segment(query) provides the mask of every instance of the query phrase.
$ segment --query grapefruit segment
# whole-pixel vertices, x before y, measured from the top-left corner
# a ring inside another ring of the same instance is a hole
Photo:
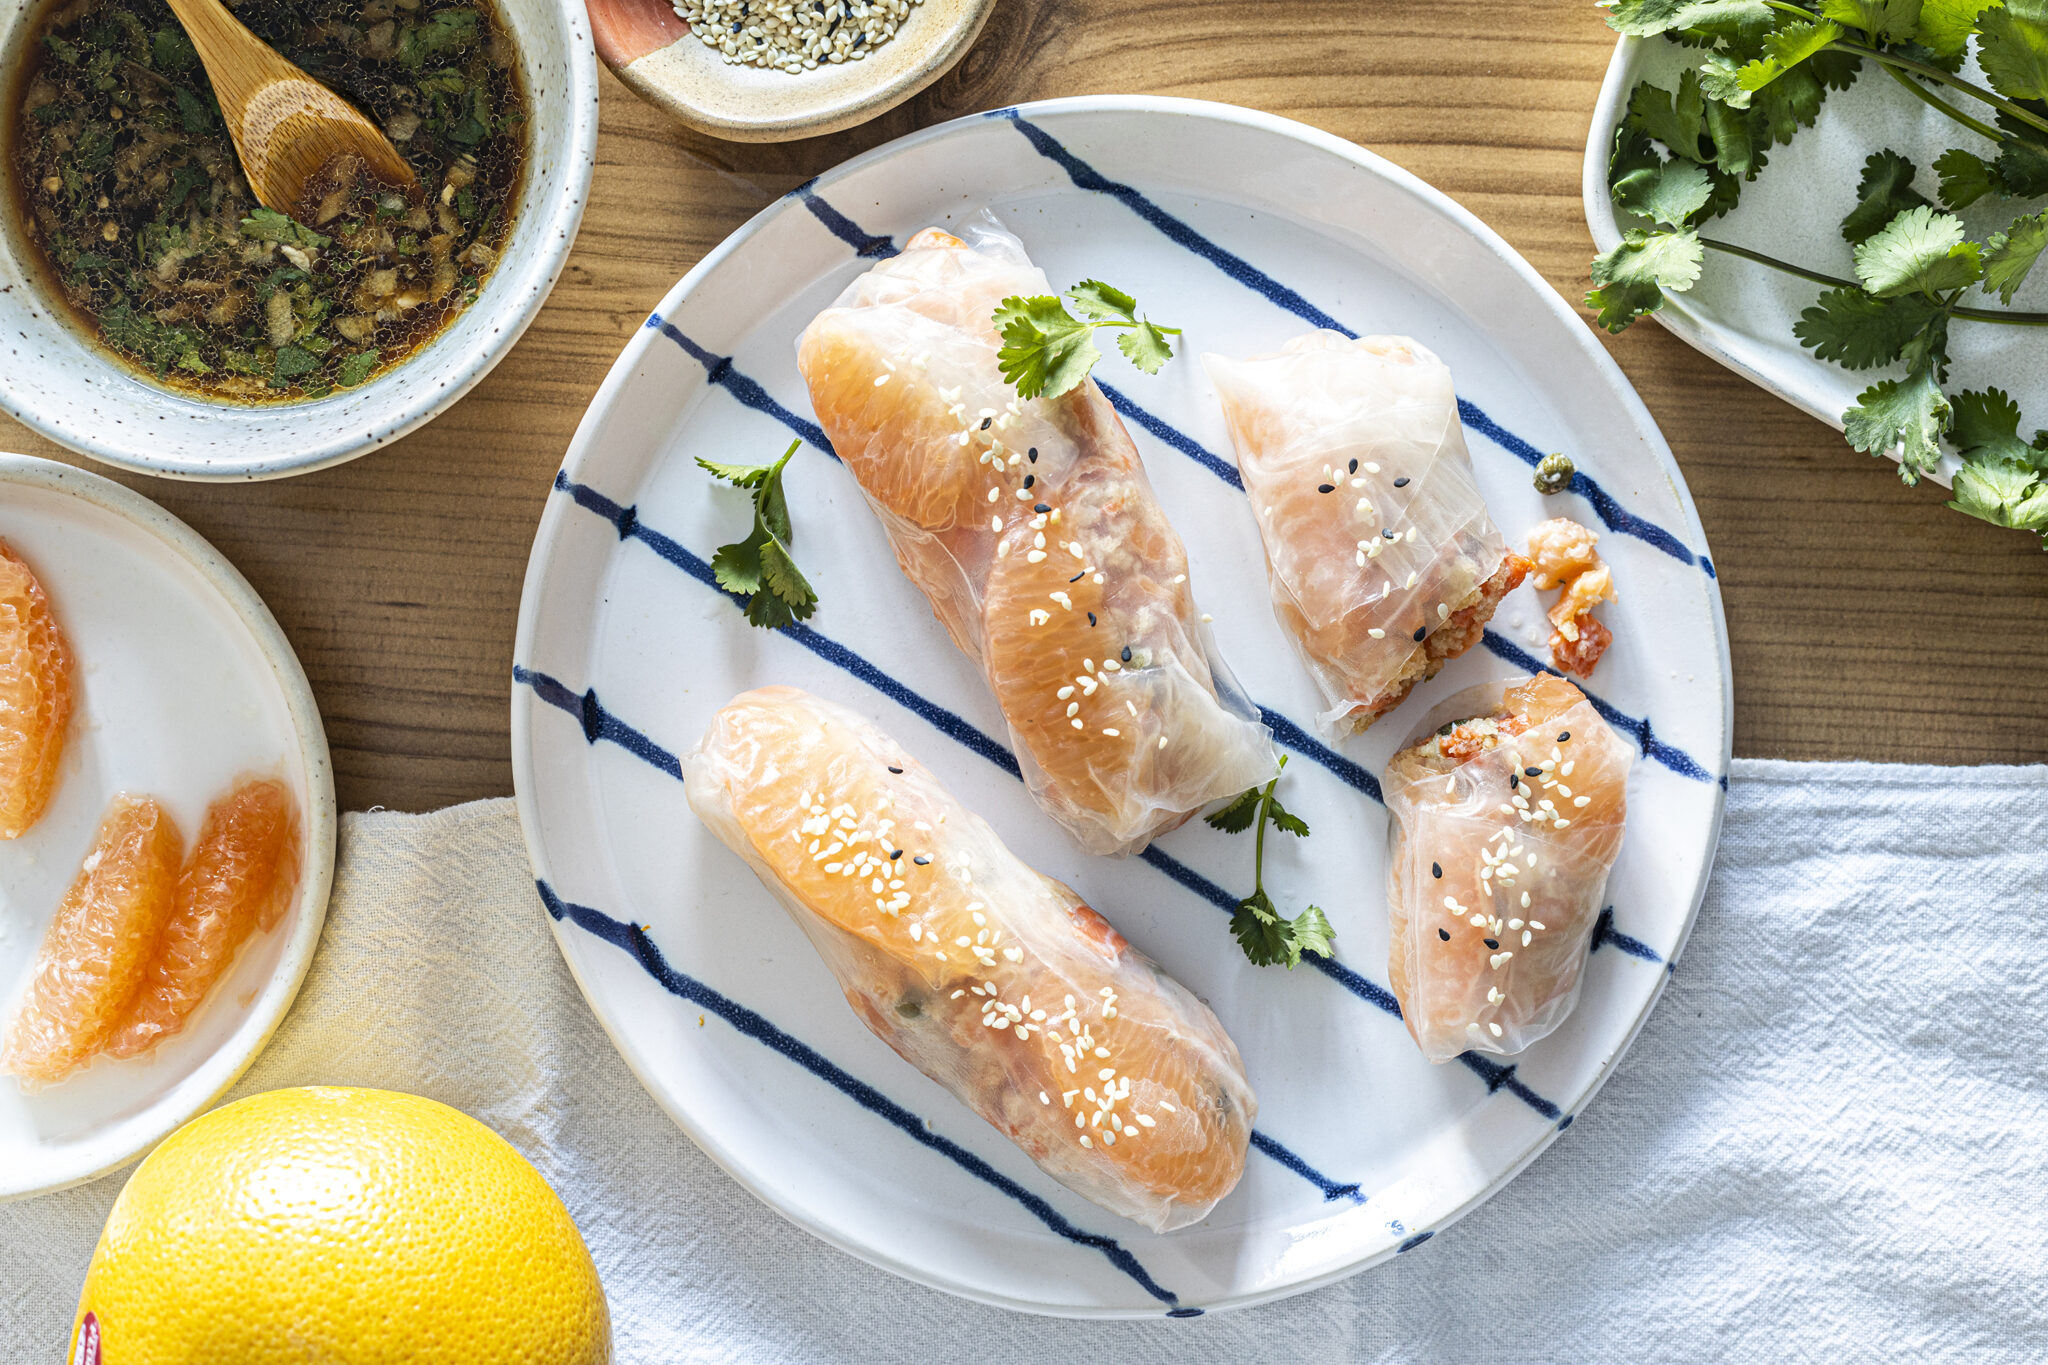
[[[0,541],[0,839],[17,838],[37,821],[55,788],[73,701],[72,660],[69,647],[42,586],[27,564],[5,543]]]
[[[141,988],[104,1049],[111,1057],[130,1057],[181,1030],[252,932],[272,928],[290,904],[299,880],[301,849],[296,806],[285,783],[271,778],[247,779],[210,807],[194,848],[179,877],[174,910]]]
[[[171,818],[153,798],[116,797],[103,820],[98,837],[42,941],[28,990],[11,1020],[0,1053],[0,1070],[17,1076],[29,1090],[58,1081],[89,1060],[111,1034],[142,983],[175,905],[183,839]]]

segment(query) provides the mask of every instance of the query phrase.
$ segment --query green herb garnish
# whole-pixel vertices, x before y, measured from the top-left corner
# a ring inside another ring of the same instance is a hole
[[[1083,316],[1077,319],[1056,296],[1011,296],[1000,302],[993,321],[1004,342],[997,355],[1003,379],[1012,382],[1021,398],[1056,397],[1079,385],[1101,357],[1091,335],[1099,326],[1120,330],[1116,345],[1140,370],[1154,375],[1173,354],[1168,337],[1181,334],[1178,328],[1161,327],[1137,315],[1135,298],[1099,281],[1089,280],[1075,286],[1064,295]]]
[[[309,250],[323,249],[330,244],[330,238],[304,226],[285,214],[268,208],[258,207],[240,221],[240,231],[244,236],[257,240],[287,245]]]
[[[754,523],[750,537],[717,548],[711,565],[718,584],[732,593],[747,595],[746,616],[751,625],[776,629],[810,617],[816,609],[817,595],[796,565],[790,548],[794,537],[781,481],[783,470],[801,443],[795,440],[773,465],[751,466],[724,464],[699,457],[695,463],[717,478],[753,493]]]
[[[2018,409],[1998,390],[1948,392],[1952,323],[2048,327],[2048,313],[2008,311],[1965,301],[1985,293],[2007,305],[2048,247],[2048,208],[2019,214],[2006,229],[1972,241],[1954,212],[1986,198],[2030,199],[2048,195],[2048,0],[2011,0],[1988,8],[1982,0],[1615,0],[1608,22],[1623,33],[1668,38],[1708,53],[1700,70],[1683,73],[1675,91],[1639,83],[1616,135],[1608,176],[1624,239],[1593,262],[1587,304],[1610,331],[1620,331],[1698,281],[1708,250],[1739,257],[1827,286],[1794,327],[1796,338],[1819,358],[1855,371],[1900,363],[1906,373],[1870,385],[1843,415],[1846,439],[1857,450],[1897,456],[1908,485],[1941,466],[1945,440],[1961,460],[1949,506],[1998,525],[2036,531],[2048,548],[2048,434],[2021,441]],[[1938,204],[1913,186],[1919,168],[1891,148],[1872,153],[1838,232],[1854,246],[1855,279],[1839,278],[1703,234],[1704,225],[1737,205],[1742,185],[1764,170],[1767,151],[1813,123],[1828,91],[1847,88],[1868,65],[1991,146],[1992,155],[1957,146],[1934,160]],[[1973,44],[1987,88],[1961,75]]]
[[[1262,787],[1249,789],[1204,818],[1209,825],[1227,833],[1239,833],[1256,825],[1253,893],[1240,902],[1231,920],[1231,931],[1254,966],[1282,964],[1291,970],[1306,952],[1330,957],[1335,934],[1322,910],[1312,904],[1292,920],[1283,918],[1263,886],[1263,855],[1267,824],[1298,838],[1307,838],[1310,826],[1286,810],[1275,795],[1279,775]],[[1284,771],[1287,759],[1282,755],[1279,767]]]

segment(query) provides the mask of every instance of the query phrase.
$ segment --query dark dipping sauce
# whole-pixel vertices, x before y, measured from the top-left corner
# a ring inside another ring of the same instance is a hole
[[[385,131],[421,181],[414,198],[347,170],[303,214],[311,229],[253,199],[198,54],[163,0],[71,0],[52,5],[27,56],[13,128],[13,186],[28,229],[63,295],[110,349],[168,384],[214,397],[263,403],[323,397],[400,363],[472,303],[507,241],[525,160],[526,104],[512,39],[489,5],[416,0],[230,0],[236,17],[287,58],[368,113]]]

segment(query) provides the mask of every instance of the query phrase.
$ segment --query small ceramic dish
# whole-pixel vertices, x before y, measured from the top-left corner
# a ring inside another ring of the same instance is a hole
[[[563,267],[583,214],[594,164],[598,116],[596,64],[583,8],[550,0],[496,0],[521,57],[530,115],[528,161],[510,241],[475,303],[413,357],[367,384],[320,399],[269,407],[208,400],[162,386],[102,347],[72,319],[15,218],[10,194],[0,194],[0,331],[8,340],[0,370],[0,409],[64,447],[116,466],[173,478],[252,480],[302,473],[345,461],[397,439],[441,413],[493,369],[533,320]],[[47,9],[41,3],[0,7],[0,144],[10,145],[25,46]]]
[[[1866,68],[1851,88],[1829,94],[1813,127],[1769,152],[1769,166],[1744,188],[1737,209],[1713,224],[1709,236],[1790,258],[1803,266],[1846,279],[1855,276],[1851,245],[1837,232],[1838,219],[1856,203],[1858,179],[1867,156],[1881,148],[1895,149],[1919,168],[1915,186],[1932,201],[1936,187],[1933,160],[1957,141],[1954,123]],[[1838,430],[1861,391],[1882,380],[1904,377],[1903,363],[1856,372],[1822,360],[1799,344],[1792,329],[1825,287],[1710,250],[1700,280],[1688,292],[1668,296],[1655,321],[1712,359]],[[1583,207],[1596,248],[1609,251],[1623,236],[1607,186],[1614,132],[1639,81],[1675,90],[1681,71],[1702,61],[1702,53],[1663,39],[1621,38],[1614,51],[1592,119],[1582,171]],[[1994,386],[2010,393],[2029,416],[2048,411],[2048,371],[2038,334],[2028,328],[1959,325],[1950,336],[1950,351],[1966,387]],[[1961,213],[1974,239],[2010,224],[2018,203],[1993,196]],[[2048,279],[2037,276],[2025,284],[2011,306],[2024,311],[2048,307]],[[1956,461],[1950,455],[1930,477],[1947,486]]]
[[[92,844],[107,803],[120,791],[156,796],[190,842],[209,804],[245,773],[280,775],[293,791],[302,822],[303,869],[295,901],[276,927],[249,940],[181,1032],[132,1060],[97,1059],[59,1083],[26,1095],[14,1079],[0,1076],[0,1200],[83,1182],[125,1164],[210,1105],[238,1078],[267,1043],[295,996],[320,939],[332,876],[337,820],[327,743],[305,674],[273,617],[240,573],[192,530],[150,501],[104,478],[56,462],[0,453],[0,534],[41,580],[73,649],[77,697],[57,791],[40,820],[18,839],[0,842],[0,1019],[10,1014],[27,983],[46,927]]]
[[[792,74],[775,69],[728,63],[679,17],[671,0],[589,0],[589,14],[599,56],[638,95],[701,133],[734,141],[775,142],[826,134],[857,125],[891,109],[933,83],[964,56],[992,12],[994,0],[919,0],[894,36],[863,58]]]

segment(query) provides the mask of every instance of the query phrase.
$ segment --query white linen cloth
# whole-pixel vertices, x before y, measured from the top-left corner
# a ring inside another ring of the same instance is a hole
[[[324,944],[292,1013],[235,1094],[319,1081],[418,1091],[474,1113],[529,1155],[564,1198],[594,1253],[612,1308],[620,1363],[1016,1360],[1205,1361],[2011,1361],[2048,1361],[2048,952],[2048,768],[1941,768],[1736,762],[1715,881],[1667,993],[1614,1077],[1561,1139],[1499,1196],[1416,1251],[1324,1290],[1264,1307],[1184,1321],[1088,1323],[1038,1319],[959,1301],[873,1269],[789,1225],[723,1175],[645,1096],[582,1001],[549,936],[509,800],[480,802],[429,815],[348,814]],[[124,1175],[0,1208],[0,1360],[51,1360],[61,1355],[85,1265]]]

